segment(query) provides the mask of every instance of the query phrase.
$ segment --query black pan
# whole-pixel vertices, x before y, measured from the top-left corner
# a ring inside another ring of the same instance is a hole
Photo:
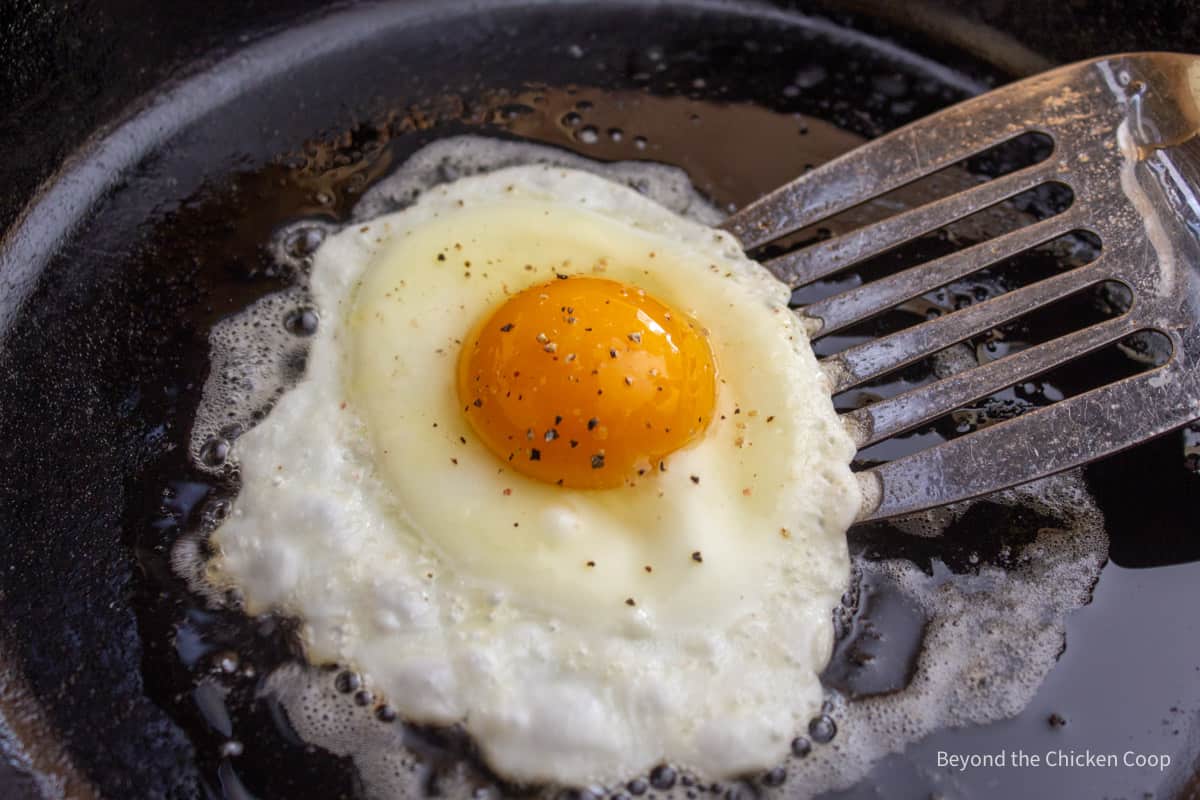
[[[466,131],[532,138],[606,159],[648,157],[681,165],[716,202],[736,205],[849,146],[980,90],[1050,64],[1122,49],[1189,49],[1200,23],[1169,4],[995,2],[951,8],[863,3],[790,9],[746,3],[416,2],[315,12],[316,3],[159,5],[117,1],[72,7],[21,5],[5,20],[3,148],[0,262],[0,745],[20,768],[0,768],[0,797],[155,797],[358,797],[362,790],[348,761],[295,741],[253,694],[254,676],[299,654],[290,621],[206,610],[169,568],[169,547],[215,497],[237,489],[203,480],[186,460],[187,434],[207,368],[207,332],[216,320],[285,285],[264,248],[278,226],[304,217],[338,222],[372,181],[428,140]],[[1200,727],[1200,624],[1195,620],[1200,550],[1192,504],[1199,482],[1186,433],[1163,438],[1089,469],[1087,479],[1106,517],[1111,553],[1092,604],[1070,618],[1066,650],[1033,702],[1016,718],[968,730],[944,730],[884,761],[844,796],[1197,796]],[[1174,771],[1065,769],[957,773],[937,767],[937,751],[987,752],[1002,749],[1137,749],[1176,755]],[[986,508],[953,539],[930,548],[885,525],[854,530],[851,548],[976,569],[965,555],[1023,535],[1039,520],[987,515]],[[230,652],[240,658],[228,705],[246,751],[234,760],[220,750],[227,736],[198,710],[192,688]],[[631,135],[589,146],[567,115],[582,98],[593,120]],[[464,745],[448,732],[420,731],[432,763],[463,756]],[[530,115],[521,109],[529,90],[543,93],[549,105]],[[829,682],[853,689],[853,678],[830,671]],[[1068,386],[1087,377],[1067,372],[1055,379]],[[633,150],[632,134],[646,135],[648,150]]]

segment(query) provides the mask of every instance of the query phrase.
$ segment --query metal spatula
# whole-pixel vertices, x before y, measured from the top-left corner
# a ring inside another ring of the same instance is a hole
[[[1181,54],[1139,53],[1100,58],[1047,72],[969,100],[872,141],[778,189],[730,217],[723,225],[750,251],[1022,135],[1035,131],[1052,139],[1053,153],[1042,162],[763,263],[794,288],[809,284],[1048,181],[1065,184],[1075,193],[1072,205],[1063,213],[803,307],[823,336],[1068,233],[1087,230],[1100,239],[1102,251],[1091,263],[829,356],[822,361],[836,393],[885,374],[1097,283],[1118,280],[1133,293],[1129,309],[1115,317],[842,415],[860,449],[1141,331],[1157,331],[1169,338],[1173,351],[1163,365],[859,473],[868,500],[859,520],[883,518],[985,494],[1080,465],[1174,429],[1200,416],[1200,140],[1200,58]]]

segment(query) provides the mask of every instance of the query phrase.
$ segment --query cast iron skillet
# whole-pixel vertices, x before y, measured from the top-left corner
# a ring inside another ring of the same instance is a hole
[[[9,225],[0,251],[0,671],[0,711],[35,771],[73,797],[237,796],[220,771],[219,736],[196,710],[189,689],[216,652],[252,654],[260,671],[295,653],[286,619],[251,629],[239,618],[198,620],[166,563],[171,536],[187,526],[209,488],[189,479],[183,446],[206,366],[206,334],[214,320],[283,285],[261,248],[278,224],[299,217],[341,218],[363,185],[344,181],[321,203],[321,172],[295,167],[309,141],[308,163],[345,156],[364,182],[432,137],[487,126],[497,90],[537,84],[637,91],[687,102],[746,102],[826,120],[864,137],[879,133],[1022,71],[1121,47],[1170,49],[1187,32],[1149,13],[1090,29],[1091,15],[1031,6],[1027,36],[1044,54],[980,25],[981,16],[1011,29],[1013,3],[962,13],[856,5],[854,14],[806,16],[758,5],[725,3],[428,3],[360,7],[296,22],[304,2],[266,12],[243,5],[224,27],[207,13],[112,7],[85,10],[127,44],[148,36],[147,56],[117,51],[99,62],[61,20],[30,15],[25,32],[49,49],[61,81],[39,83],[34,66],[8,59],[17,110],[2,133],[32,159],[9,172],[17,189],[0,209]],[[1181,437],[1170,436],[1097,466],[1088,477],[1107,517],[1113,550],[1094,603],[1071,621],[1067,651],[1032,705],[1017,719],[967,731],[944,731],[881,764],[847,796],[913,796],[934,791],[1006,797],[1015,787],[994,774],[948,775],[933,768],[935,751],[1138,746],[1196,757],[1200,642],[1193,616],[1199,549],[1189,511],[1197,477],[1185,466]],[[238,763],[242,782],[262,797],[354,796],[359,789],[346,763],[275,734],[267,710],[248,703],[237,723],[261,735],[260,757]],[[122,125],[97,133],[35,197],[34,184],[94,127],[163,73],[161,67],[214,43],[237,49],[233,31],[261,34],[268,25],[279,31],[227,60],[207,60],[133,108]],[[1038,772],[1020,776],[1040,793],[1123,796],[1161,789],[1189,797],[1197,791],[1186,764],[1167,787],[1155,773]],[[767,180],[722,180],[721,159],[739,157],[733,141],[706,141],[699,125],[693,142],[661,155],[689,166],[702,189],[721,201],[744,202]],[[774,142],[783,180],[821,146]],[[817,64],[827,78],[798,97],[782,92],[795,76]],[[36,780],[0,773],[2,796],[38,796]],[[881,101],[875,81],[899,74],[912,79],[908,94]],[[570,130],[552,126],[538,134],[563,146],[576,146]],[[1056,19],[1071,21],[1058,40],[1046,32]],[[100,66],[115,66],[118,87],[107,86]],[[1064,729],[1045,724],[1052,712],[1070,721]],[[1096,5],[1108,14],[1131,13],[1120,4]],[[126,20],[142,35],[121,39]],[[980,524],[978,538],[1004,534]],[[217,642],[191,641],[196,630]]]

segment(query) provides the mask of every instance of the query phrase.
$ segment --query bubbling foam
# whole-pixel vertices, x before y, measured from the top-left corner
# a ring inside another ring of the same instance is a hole
[[[262,298],[239,313],[218,322],[210,333],[210,366],[189,439],[189,457],[194,467],[216,479],[236,480],[237,464],[230,456],[233,440],[264,418],[277,399],[302,376],[307,353],[307,339],[318,320],[311,308],[306,280],[308,256],[327,232],[322,226],[292,226],[271,245],[277,261],[294,276],[295,286]],[[186,580],[191,590],[220,605],[228,598],[206,580],[207,538],[229,511],[229,500],[218,493],[204,506],[199,527],[181,536],[172,548],[171,561],[174,571]],[[298,236],[313,239],[312,248],[302,253],[294,246]]]
[[[191,459],[198,468],[214,476],[227,475],[234,468],[228,457],[231,442],[264,417],[278,397],[302,376],[307,349],[303,339],[308,334],[304,312],[310,313],[307,288],[297,286],[262,298],[240,313],[219,322],[210,333],[210,371],[205,383],[189,445]]]
[[[982,723],[1013,716],[1025,707],[1063,649],[1066,615],[1087,602],[1108,550],[1101,516],[1077,471],[993,495],[986,502],[1038,511],[1041,527],[1031,531],[1004,561],[1005,567],[984,564],[958,575],[936,559],[928,573],[909,560],[853,557],[858,578],[886,583],[919,610],[925,621],[923,644],[907,686],[888,693],[853,700],[830,690],[824,711],[806,731],[798,731],[792,757],[777,769],[717,788],[732,794],[752,793],[796,797],[847,786],[865,774],[875,761],[940,728]],[[274,256],[297,277],[295,287],[266,298],[216,326],[211,336],[212,362],[189,447],[194,463],[211,474],[236,478],[236,465],[227,456],[228,442],[257,422],[302,372],[307,336],[314,324],[306,282],[308,257],[332,226],[302,222],[281,231],[273,243]],[[297,735],[306,742],[353,759],[368,797],[406,797],[429,793],[434,768],[439,794],[485,798],[502,791],[494,776],[470,758],[451,758],[414,728],[398,722],[364,679],[355,678],[352,693],[339,686],[337,672],[295,663],[277,670],[264,681],[260,694],[280,708]],[[671,210],[711,226],[723,216],[697,192],[679,168],[636,162],[601,164],[550,147],[465,136],[430,144],[366,194],[354,211],[352,225],[406,207],[434,185],[517,164],[547,164],[588,171],[632,187]],[[589,787],[585,794],[642,794],[652,789],[661,797],[695,797],[697,778],[665,765],[622,786]],[[204,580],[204,537],[220,520],[214,518],[192,537],[182,537],[173,555],[176,569],[215,603],[226,602]],[[968,501],[893,521],[900,534],[924,540],[940,538],[976,504]],[[941,376],[975,364],[967,348],[953,348],[940,355],[934,370]],[[450,750],[471,754],[469,743]]]
[[[915,670],[907,686],[895,692],[851,700],[839,694],[831,695],[833,717],[838,720],[839,732],[831,744],[789,764],[789,772],[811,789],[842,788],[864,775],[879,757],[895,752],[937,730],[991,722],[1015,716],[1028,704],[1064,648],[1067,615],[1086,604],[1106,558],[1108,543],[1101,514],[1086,488],[1080,471],[1074,471],[989,496],[986,502],[1039,512],[1033,540],[1005,557],[1006,568],[981,563],[977,571],[956,574],[936,559],[928,573],[907,559],[869,560],[860,555],[853,559],[856,573],[886,582],[915,604],[925,618],[924,636]],[[919,538],[939,537],[976,504],[968,501],[897,520],[894,527]]]

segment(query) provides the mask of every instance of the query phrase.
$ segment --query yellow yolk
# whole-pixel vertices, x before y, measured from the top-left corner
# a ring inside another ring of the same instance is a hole
[[[462,349],[458,372],[458,393],[470,424],[491,451],[521,473],[549,483],[575,488],[612,488],[634,481],[703,431],[711,418],[715,397],[715,366],[708,340],[692,321],[641,290],[616,281],[590,277],[568,277],[531,287],[511,297],[475,328]]]

